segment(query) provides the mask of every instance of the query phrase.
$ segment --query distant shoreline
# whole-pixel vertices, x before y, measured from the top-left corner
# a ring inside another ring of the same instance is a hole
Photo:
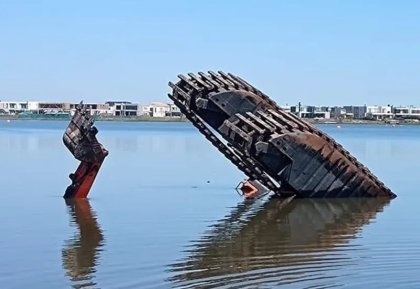
[[[343,119],[339,120],[329,119],[303,119],[306,121],[311,124],[321,124],[342,125],[348,124],[367,125],[371,124],[370,125],[374,124],[379,125],[402,125],[400,124],[409,125],[419,125],[420,123],[419,121],[415,120],[377,120],[355,119]]]
[[[98,116],[95,121],[105,121],[128,122],[189,122],[185,117],[154,117],[146,116],[124,117],[116,116],[112,117],[108,116]],[[70,121],[70,116],[66,115],[40,115],[30,116],[4,115],[0,115],[0,120],[20,120],[25,121],[23,120],[50,121]]]
[[[333,125],[352,124],[358,124],[362,125],[364,124],[393,125],[397,125],[402,124],[419,125],[420,121],[406,120],[401,120],[397,121],[393,120],[389,121],[379,120],[348,119],[310,119],[306,118],[304,120],[311,124],[329,124]],[[139,116],[130,117],[112,116],[97,116],[96,121],[126,122],[189,122],[188,118],[182,117],[161,117]],[[26,121],[30,120],[41,121],[69,121],[70,117],[67,115],[38,115],[32,116],[4,115],[0,115],[0,120],[11,120]]]

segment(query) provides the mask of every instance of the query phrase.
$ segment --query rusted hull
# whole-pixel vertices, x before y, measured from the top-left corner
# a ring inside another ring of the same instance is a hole
[[[86,198],[92,186],[100,168],[102,164],[103,160],[102,161],[86,162],[85,161],[81,162],[77,169],[75,173],[70,175],[70,179],[72,180],[72,184],[68,186],[63,197],[67,199],[72,198]]]
[[[86,198],[91,188],[99,170],[108,152],[98,141],[96,137],[97,131],[96,127],[93,127],[94,119],[81,103],[77,108],[63,136],[63,141],[66,146],[73,155],[77,159],[81,162],[75,173],[70,174],[70,177],[72,184],[68,186],[63,197],[66,198]]]
[[[380,197],[393,198],[397,196],[347,151],[326,134],[296,116],[281,109],[267,96],[240,78],[231,74],[210,72],[207,74],[203,73],[183,75],[179,75],[180,80],[176,84],[168,83],[173,90],[169,96],[186,116],[213,145],[252,180],[256,180],[277,194],[284,196],[293,195],[299,198]],[[221,137],[228,143],[222,142]]]

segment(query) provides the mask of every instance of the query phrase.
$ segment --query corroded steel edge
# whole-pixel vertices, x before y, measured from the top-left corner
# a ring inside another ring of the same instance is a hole
[[[354,157],[331,137],[311,125],[293,114],[285,112],[272,100],[266,95],[239,77],[229,74],[220,71],[216,73],[209,71],[208,75],[199,71],[198,76],[189,72],[188,76],[180,75],[178,76],[180,80],[177,84],[169,83],[169,85],[173,90],[173,94],[168,95],[199,131],[221,152],[233,163],[250,178],[257,179],[271,190],[277,193],[281,191],[280,184],[264,172],[264,168],[259,165],[259,164],[236,149],[223,144],[207,127],[205,123],[190,106],[195,104],[190,103],[192,95],[207,94],[214,91],[220,92],[221,91],[240,90],[250,92],[258,96],[272,108],[272,113],[278,114],[293,129],[295,128],[302,132],[307,132],[318,136],[323,139],[336,150],[344,156],[345,160],[350,162],[368,178],[384,191],[392,198],[396,196],[364,166]],[[185,83],[190,91],[185,91],[181,86],[185,87]],[[178,94],[182,97],[183,101],[178,98]],[[363,181],[359,185],[363,185]]]

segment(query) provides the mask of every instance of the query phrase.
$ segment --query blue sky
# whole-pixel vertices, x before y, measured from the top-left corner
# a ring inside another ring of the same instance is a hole
[[[143,102],[167,100],[167,82],[175,79],[178,73],[212,70],[225,70],[241,76],[268,94],[280,104],[295,104],[300,101],[305,104],[331,105],[358,104],[420,104],[420,1],[250,1],[185,1],[26,1],[0,0],[0,100],[17,100],[104,101],[113,99]]]

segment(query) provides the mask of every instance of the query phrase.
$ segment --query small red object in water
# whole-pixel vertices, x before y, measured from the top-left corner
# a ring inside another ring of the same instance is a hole
[[[249,181],[244,181],[243,183],[242,181],[242,186],[240,188],[241,191],[243,196],[247,199],[249,199],[257,197],[259,194],[260,196],[260,190],[254,185]]]

